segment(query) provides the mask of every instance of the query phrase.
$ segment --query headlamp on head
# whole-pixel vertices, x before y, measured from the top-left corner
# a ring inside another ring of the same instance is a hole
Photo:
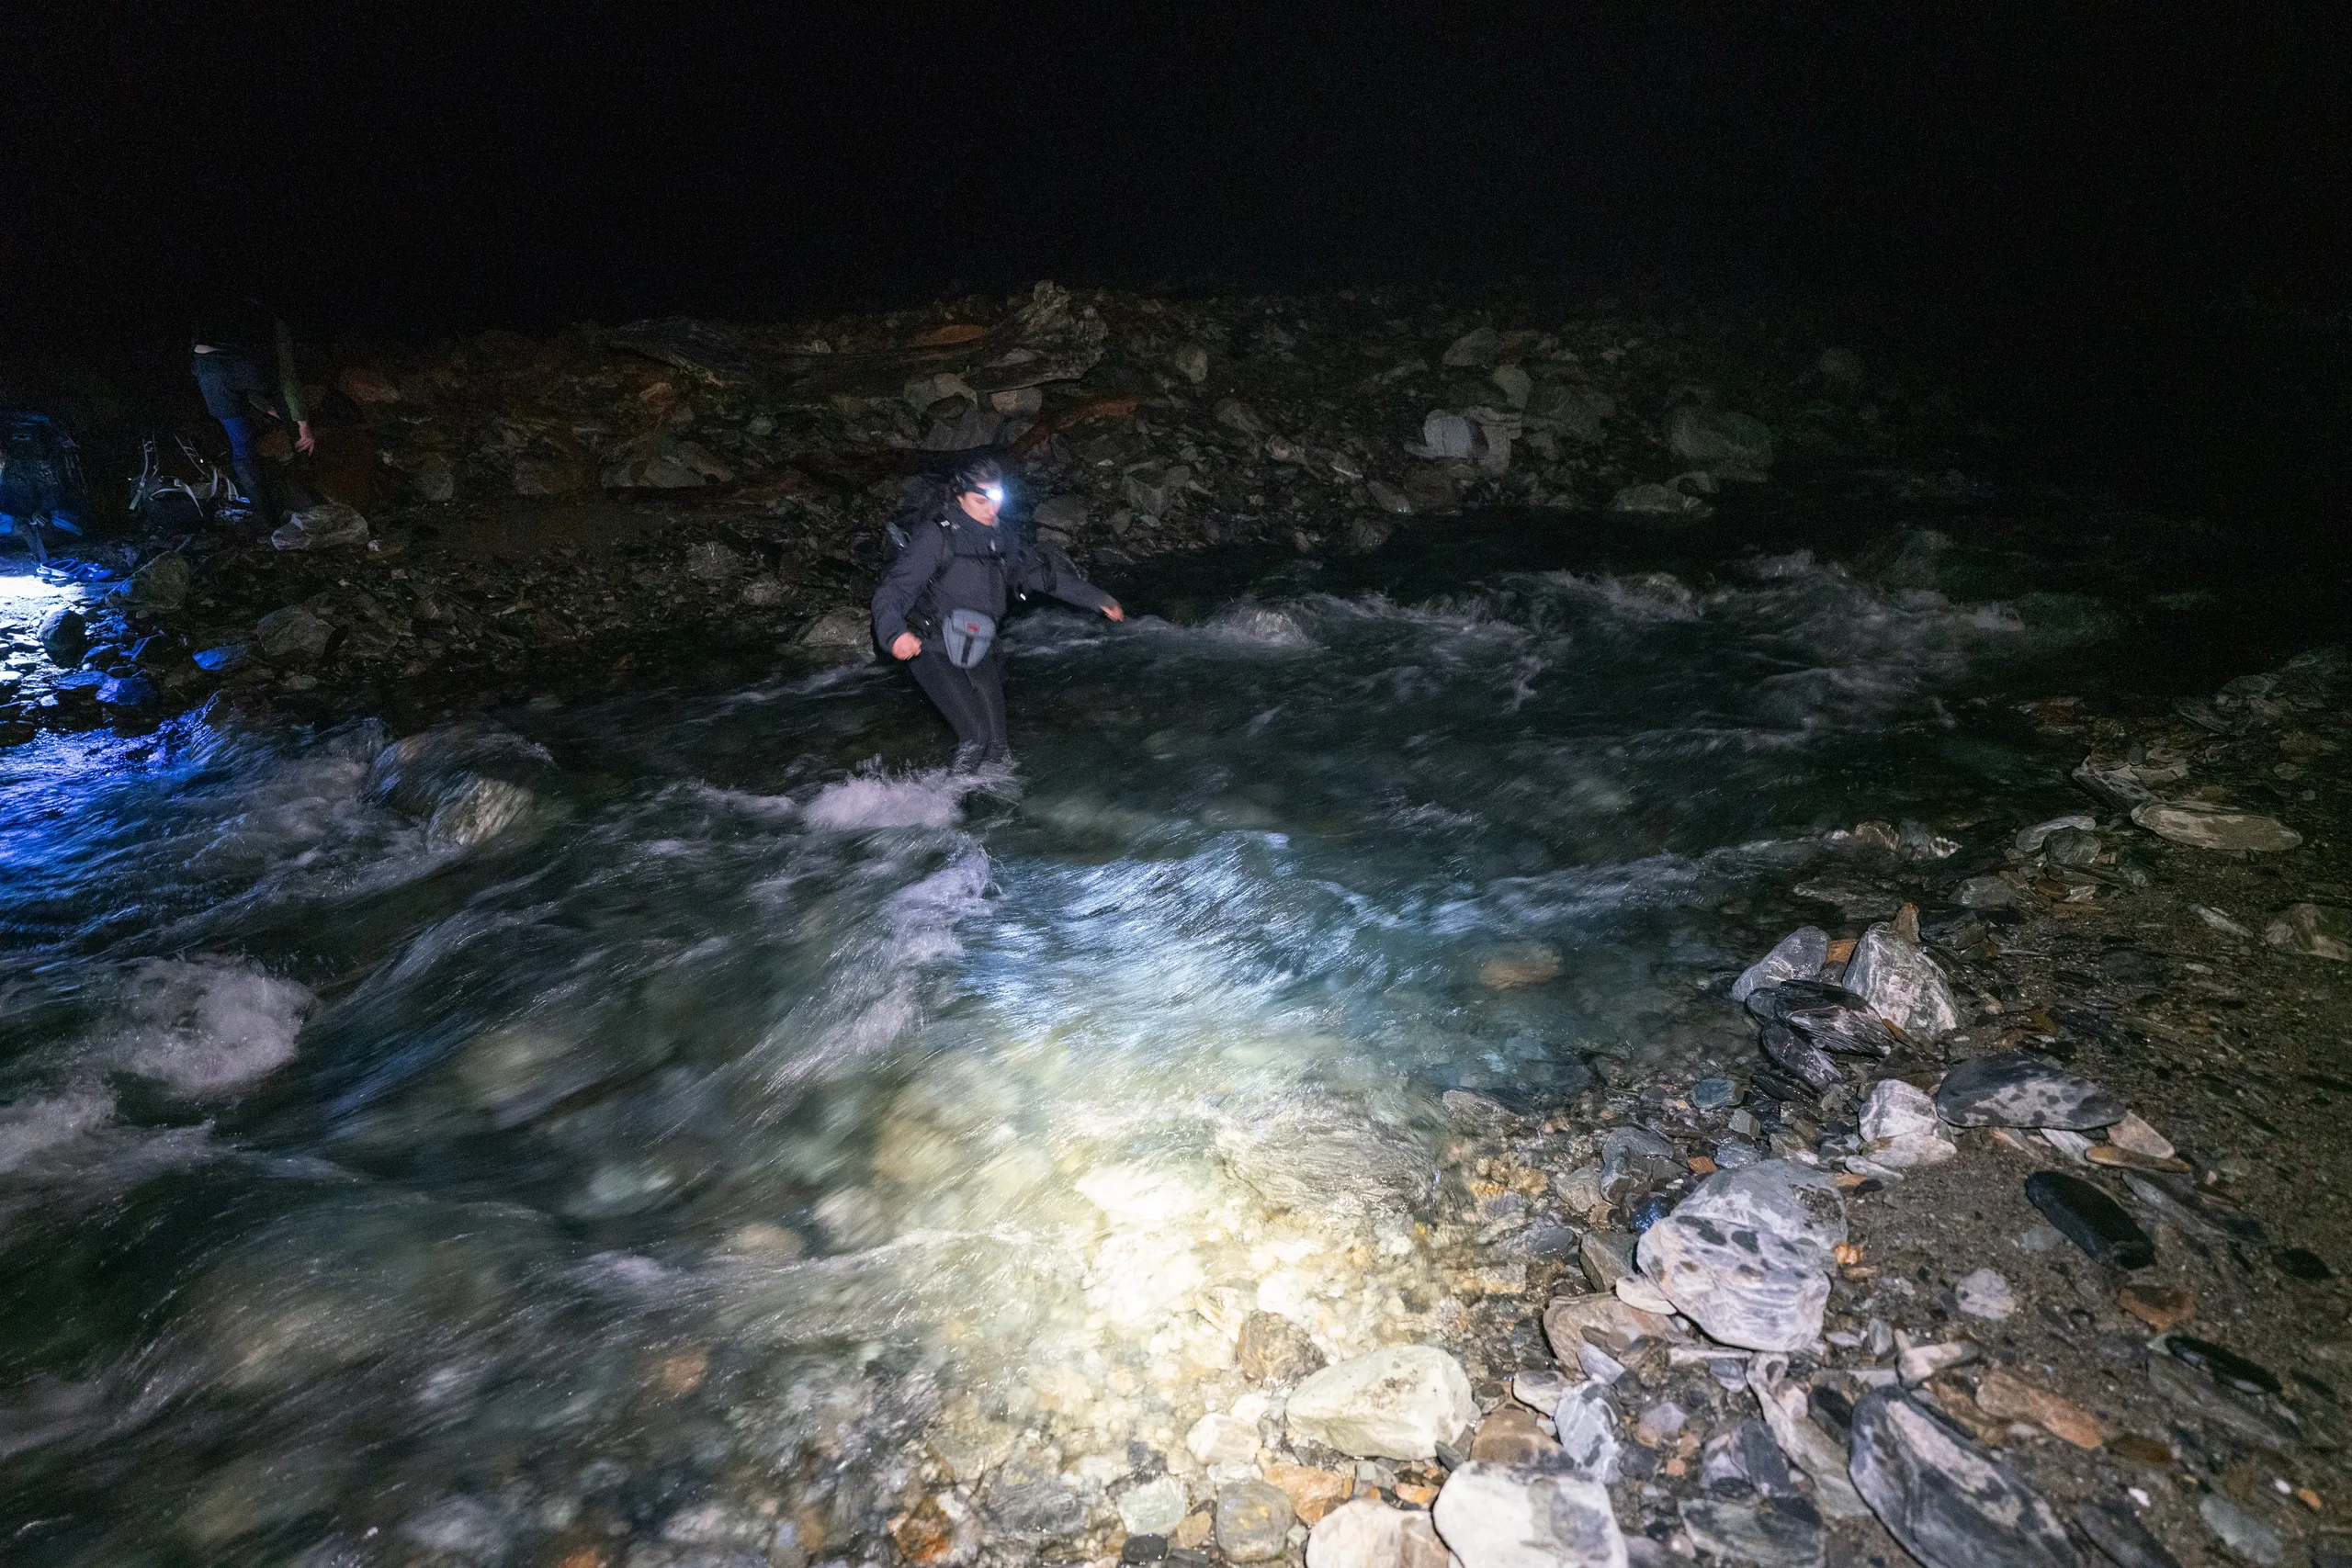
[[[1001,505],[1005,497],[1005,488],[1001,482],[983,486],[980,492],[990,502]]]

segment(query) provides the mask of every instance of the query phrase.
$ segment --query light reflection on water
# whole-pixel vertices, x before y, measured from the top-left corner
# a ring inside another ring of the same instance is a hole
[[[802,675],[683,701],[673,693],[406,739],[359,724],[330,735],[50,739],[0,755],[10,943],[0,957],[1,1507],[40,1562],[290,1561],[322,1540],[371,1558],[462,1538],[507,1549],[612,1523],[651,1533],[700,1506],[728,1542],[763,1550],[783,1523],[841,1540],[886,1512],[912,1433],[1046,1433],[1075,1485],[1101,1485],[1139,1439],[1184,1464],[1178,1438],[1228,1379],[1237,1312],[1292,1316],[1333,1356],[1448,1329],[1448,1236],[1427,1226],[1442,1089],[1553,1106],[1591,1084],[1594,1058],[1682,1072],[1747,1051],[1745,1027],[1700,986],[1791,923],[1781,889],[1834,859],[1817,835],[1866,817],[1958,827],[2053,774],[1962,699],[1988,672],[2051,668],[2107,630],[2094,605],[1955,604],[1786,557],[1704,593],[1661,577],[1532,576],[1418,606],[1368,597],[1231,607],[1201,627],[1035,619],[1014,634],[1019,775],[976,780],[861,764],[930,719],[891,671]]]

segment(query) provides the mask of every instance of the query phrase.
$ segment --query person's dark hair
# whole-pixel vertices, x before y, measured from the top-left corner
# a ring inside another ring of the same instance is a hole
[[[958,465],[951,476],[951,494],[955,496],[982,491],[989,487],[1001,485],[1006,478],[1001,465],[993,457],[976,457]]]

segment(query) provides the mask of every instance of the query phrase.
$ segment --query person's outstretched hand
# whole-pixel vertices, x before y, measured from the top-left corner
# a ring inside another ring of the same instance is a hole
[[[893,657],[902,661],[911,660],[922,652],[922,641],[916,634],[909,631],[900,634],[894,639],[889,649]]]
[[[1125,620],[1125,614],[1123,608],[1114,602],[1103,608],[1102,613],[1110,619],[1116,622]]]
[[[304,454],[310,454],[315,450],[316,443],[310,423],[305,420],[298,422],[296,438],[294,444],[296,449]]]

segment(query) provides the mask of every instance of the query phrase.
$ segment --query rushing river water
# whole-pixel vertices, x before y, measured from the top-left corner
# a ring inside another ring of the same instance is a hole
[[[1230,1314],[1260,1306],[1300,1321],[1334,1354],[1444,1325],[1443,1260],[1420,1213],[1448,1088],[1550,1108],[1596,1083],[1747,1059],[1748,1031],[1708,987],[1838,892],[1838,827],[1908,820],[1918,841],[2070,802],[2062,780],[2081,742],[2038,737],[2018,703],[2143,671],[2198,605],[1917,536],[1870,544],[1855,570],[1803,552],[1732,554],[1664,572],[1495,561],[1412,591],[1302,579],[1122,627],[1040,614],[1012,634],[1017,774],[977,779],[924,769],[949,743],[898,671],[841,669],[519,710],[397,739],[364,722],[329,732],[51,737],[2,754],[0,1066],[0,1559],[23,1563],[548,1562],[566,1540],[667,1540],[665,1562],[777,1560],[853,1536],[895,1508],[916,1435],[988,1463],[1043,1443],[1077,1497],[1172,1450],[1230,1362]]]

